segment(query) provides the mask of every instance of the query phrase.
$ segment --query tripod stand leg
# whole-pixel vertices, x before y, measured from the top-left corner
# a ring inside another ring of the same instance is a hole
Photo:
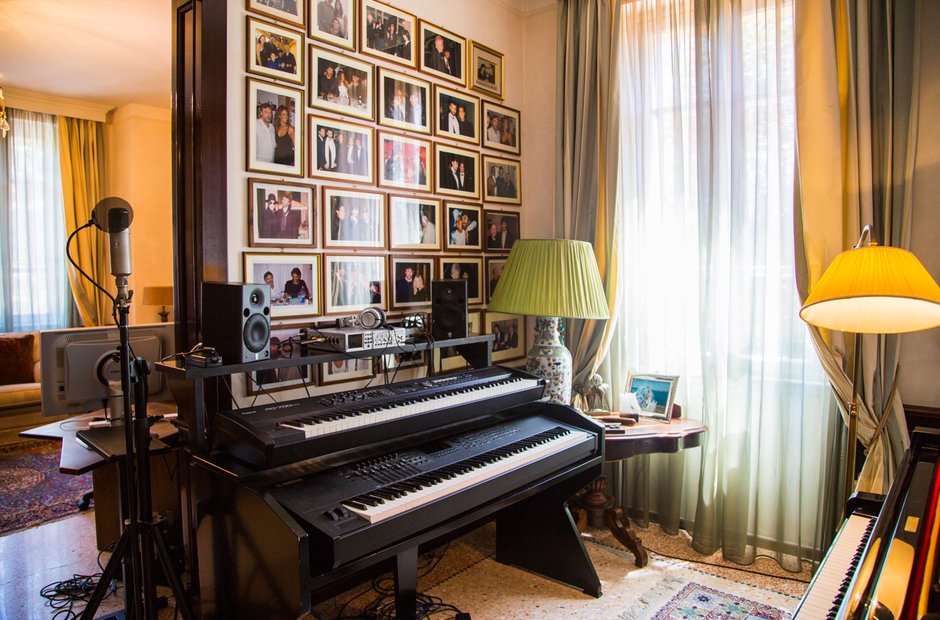
[[[185,591],[179,578],[174,571],[171,558],[159,527],[153,526],[152,536],[156,549],[159,558],[168,582],[172,589],[176,603],[176,609],[179,610],[184,620],[192,620],[195,618]]]
[[[135,537],[130,528],[126,528],[122,534],[111,557],[106,565],[89,601],[80,616],[80,620],[92,620],[109,588],[112,581],[114,580],[116,572],[121,565],[130,543]]]

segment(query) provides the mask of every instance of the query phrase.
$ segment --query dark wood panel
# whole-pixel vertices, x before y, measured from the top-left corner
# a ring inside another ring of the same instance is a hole
[[[918,427],[935,428],[940,428],[940,408],[920,405],[904,405],[905,416],[909,433],[913,433],[914,429]]]

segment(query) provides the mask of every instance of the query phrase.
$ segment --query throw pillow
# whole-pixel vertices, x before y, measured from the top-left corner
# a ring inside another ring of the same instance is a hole
[[[0,385],[4,385],[34,382],[33,371],[34,363],[32,357],[34,342],[34,334],[29,333],[25,334],[0,334]]]

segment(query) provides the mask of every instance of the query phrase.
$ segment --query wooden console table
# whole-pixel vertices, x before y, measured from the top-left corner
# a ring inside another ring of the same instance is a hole
[[[614,463],[640,454],[671,453],[701,445],[707,427],[699,420],[677,419],[667,423],[656,420],[641,419],[636,425],[625,427],[626,434],[607,435],[605,441],[605,462]],[[636,567],[644,567],[648,562],[648,555],[640,539],[630,527],[627,516],[613,497],[606,493],[607,477],[602,475],[592,483],[574,503],[572,510],[576,513],[578,530],[583,532],[588,526],[599,529],[606,527],[629,550],[634,554]]]

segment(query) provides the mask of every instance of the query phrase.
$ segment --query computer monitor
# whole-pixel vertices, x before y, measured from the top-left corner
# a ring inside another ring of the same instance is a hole
[[[118,349],[120,342],[118,327],[113,327],[76,328],[42,331],[40,335],[41,361],[41,395],[43,416],[55,416],[89,412],[105,408],[109,397],[108,381],[120,382],[120,363],[110,358]],[[151,362],[157,362],[174,351],[174,323],[157,323],[129,326],[129,340],[135,355]],[[151,400],[170,399],[162,374],[154,371],[148,377],[149,396]]]

